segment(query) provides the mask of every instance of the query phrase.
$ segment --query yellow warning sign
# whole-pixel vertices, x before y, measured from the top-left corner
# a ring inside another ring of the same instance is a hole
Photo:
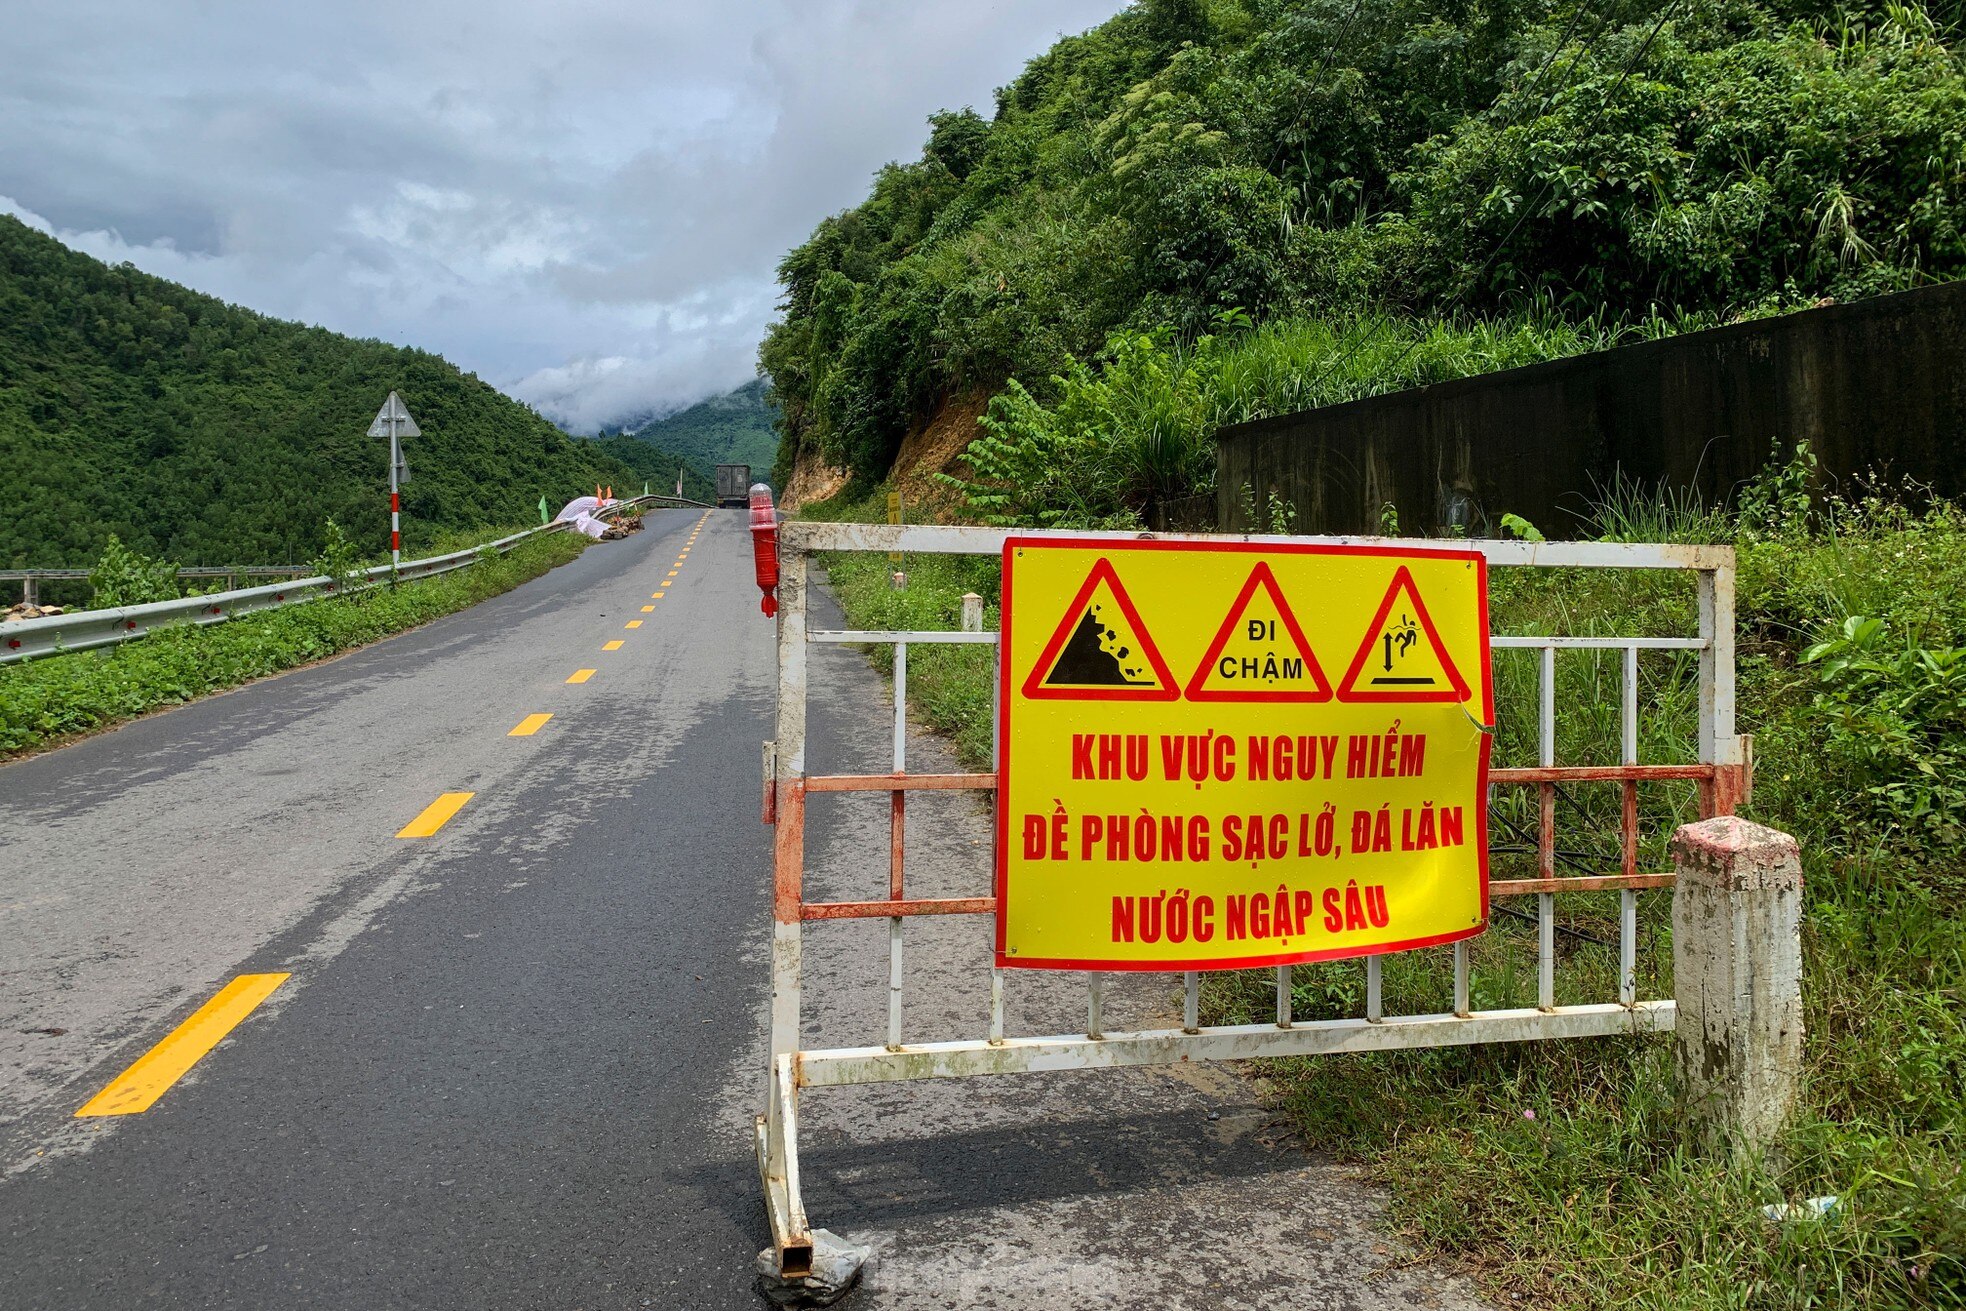
[[[1294,613],[1280,591],[1268,563],[1257,562],[1186,687],[1187,699],[1197,701],[1329,701],[1333,691]]]
[[[1455,941],[1481,932],[1488,918],[1485,787],[1492,708],[1484,561],[1479,552],[1419,547],[1387,550],[1318,544],[1189,543],[1090,537],[1012,539],[1005,544],[1001,649],[997,960],[1006,967],[1164,970],[1246,967],[1362,955]]]
[[[1141,621],[1132,601],[1107,560],[1095,560],[1024,682],[1023,695],[1034,699],[1103,700],[1172,700],[1180,694],[1154,640]]]
[[[1472,693],[1447,650],[1408,568],[1401,567],[1395,574],[1361,644],[1351,659],[1338,694],[1340,700],[1355,702],[1465,702]]]

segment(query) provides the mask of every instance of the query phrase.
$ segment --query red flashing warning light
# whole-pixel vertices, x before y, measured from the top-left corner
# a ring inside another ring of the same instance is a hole
[[[770,488],[764,482],[752,485],[749,494],[749,522],[753,538],[756,581],[762,593],[761,610],[768,617],[775,616],[777,608],[775,590],[779,580],[777,541],[778,516],[773,503]]]

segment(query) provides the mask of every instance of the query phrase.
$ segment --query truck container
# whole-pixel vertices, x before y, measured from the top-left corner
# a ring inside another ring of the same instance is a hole
[[[721,507],[747,506],[750,482],[750,466],[741,464],[721,464],[716,467],[716,504]]]

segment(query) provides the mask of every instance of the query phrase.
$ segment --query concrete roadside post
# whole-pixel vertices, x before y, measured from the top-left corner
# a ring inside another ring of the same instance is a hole
[[[961,632],[982,632],[984,602],[981,596],[972,592],[966,592],[961,598]]]
[[[1800,1089],[1803,1045],[1800,932],[1802,879],[1797,842],[1789,835],[1728,815],[1680,827],[1671,843],[1677,877],[1673,903],[1673,957],[1677,1008],[1675,1053],[1682,1089],[1701,1133],[1740,1157],[1769,1147],[1793,1113]]]

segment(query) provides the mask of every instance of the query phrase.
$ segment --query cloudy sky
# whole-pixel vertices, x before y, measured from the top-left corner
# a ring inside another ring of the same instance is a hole
[[[859,201],[882,162],[918,156],[929,112],[971,104],[988,115],[994,90],[1062,33],[1081,31],[1125,7],[1121,0],[333,0],[8,0],[0,51],[0,208],[95,256],[136,266],[270,314],[434,350],[581,431],[714,395],[753,376],[756,341],[774,313],[776,260],[822,217]]]

